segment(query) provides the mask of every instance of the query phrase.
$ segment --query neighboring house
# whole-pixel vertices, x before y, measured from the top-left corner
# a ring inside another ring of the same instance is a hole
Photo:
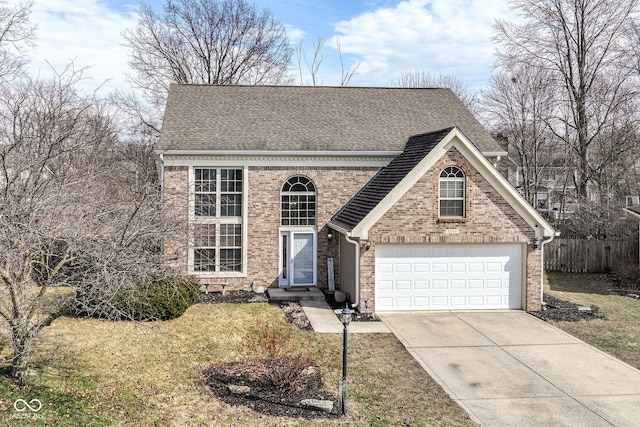
[[[449,89],[171,85],[160,140],[164,199],[168,213],[189,225],[189,238],[168,238],[163,249],[173,265],[211,285],[226,284],[227,289],[250,289],[254,287],[334,287],[347,292],[353,305],[371,310],[518,309],[538,310],[542,303],[542,244],[552,238],[555,231],[496,170],[492,162],[505,153]]]
[[[502,158],[497,166],[500,173],[522,194],[529,198],[529,203],[535,207],[537,211],[547,219],[556,220],[562,217],[570,217],[576,212],[577,206],[574,200],[575,189],[573,171],[565,166],[557,166],[553,164],[562,164],[562,159],[551,159],[545,158],[545,166],[539,166],[534,179],[528,182],[523,178],[523,169],[517,163],[518,154],[507,138],[502,133],[498,133],[494,138],[503,150],[507,153],[506,157]]]

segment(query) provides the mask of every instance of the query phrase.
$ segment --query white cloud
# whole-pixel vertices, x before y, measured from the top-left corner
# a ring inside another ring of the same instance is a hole
[[[490,41],[491,27],[495,18],[506,16],[508,12],[503,0],[404,0],[392,8],[381,8],[338,23],[334,27],[336,35],[340,39],[343,53],[359,57],[363,61],[352,83],[362,85],[372,84],[388,85],[403,71],[413,69],[417,67],[434,74],[448,74],[461,78],[470,88],[476,88],[485,84],[493,61],[493,46]]]
[[[134,27],[137,22],[134,6],[126,6],[119,12],[111,9],[105,0],[40,0],[35,3],[31,18],[33,23],[37,25],[37,34],[36,47],[31,55],[32,61],[31,70],[34,74],[38,73],[44,77],[51,75],[51,68],[47,62],[57,71],[62,71],[72,60],[76,69],[91,67],[85,73],[86,80],[82,82],[82,87],[89,92],[104,84],[101,94],[126,85],[124,73],[127,69],[128,54],[127,49],[122,46],[123,41],[122,34],[125,29]]]

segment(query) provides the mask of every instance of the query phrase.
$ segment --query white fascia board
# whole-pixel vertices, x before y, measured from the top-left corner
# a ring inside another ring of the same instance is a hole
[[[640,214],[636,212],[630,210],[626,208],[623,208],[623,212],[629,217],[634,219],[640,221]]]
[[[311,151],[289,150],[280,151],[260,150],[157,150],[158,154],[184,156],[301,156],[305,157],[312,156],[336,156],[345,157],[388,156],[398,156],[402,151]]]
[[[349,230],[330,221],[327,224],[328,227],[340,233],[350,237],[352,236],[352,232]]]
[[[541,238],[552,238],[557,235],[553,228],[524,198],[496,169],[468,139],[460,132],[454,129],[458,134],[458,140],[453,145],[492,186],[510,205],[535,231],[536,237]]]
[[[276,166],[285,167],[316,166],[373,167],[379,168],[388,165],[392,159],[398,156],[400,152],[383,151],[375,152],[360,152],[278,151],[193,151],[172,150],[160,152],[165,166]]]
[[[501,157],[507,157],[508,155],[509,154],[505,151],[501,151],[497,152],[486,151],[488,152],[482,152],[482,154],[486,157],[490,158]]]

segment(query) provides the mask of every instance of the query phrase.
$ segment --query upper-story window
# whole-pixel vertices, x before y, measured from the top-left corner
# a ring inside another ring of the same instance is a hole
[[[238,217],[242,216],[242,192],[243,188],[242,173],[242,169],[222,169],[194,168],[195,180],[195,207],[194,212],[195,216],[212,217]]]
[[[316,225],[316,190],[312,181],[308,178],[304,176],[294,176],[287,180],[282,187],[281,196],[281,226],[311,226]]]
[[[194,191],[192,225],[191,271],[202,273],[230,273],[243,271],[243,223],[242,219],[243,211],[243,169],[207,168],[193,168]]]
[[[463,171],[459,168],[455,166],[450,166],[441,171],[439,178],[439,213],[440,217],[465,217],[465,177]]]

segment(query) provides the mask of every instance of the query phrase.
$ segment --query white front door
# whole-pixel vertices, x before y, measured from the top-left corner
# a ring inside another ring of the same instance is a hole
[[[279,283],[280,287],[301,286],[316,286],[317,268],[316,244],[317,236],[315,231],[280,231],[280,268]]]

